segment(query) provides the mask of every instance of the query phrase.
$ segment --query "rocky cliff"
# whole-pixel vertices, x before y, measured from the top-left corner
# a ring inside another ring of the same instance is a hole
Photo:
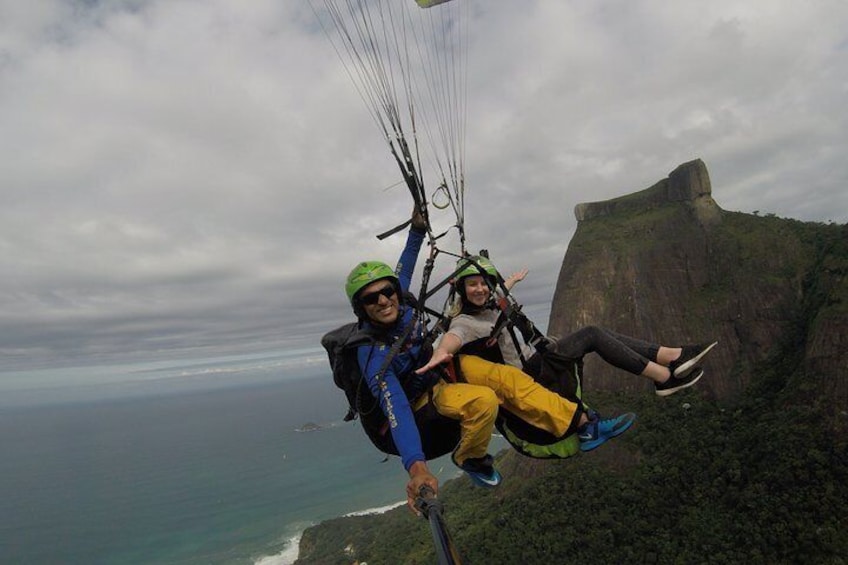
[[[585,381],[591,395],[602,411],[614,414],[632,410],[639,414],[638,428],[609,445],[566,461],[529,459],[506,449],[496,461],[505,482],[492,492],[474,488],[466,478],[445,483],[439,494],[446,502],[451,531],[463,556],[476,563],[648,562],[703,562],[708,555],[716,562],[839,562],[848,547],[845,533],[848,423],[848,281],[848,226],[818,224],[724,211],[714,202],[707,167],[699,160],[684,164],[650,188],[621,198],[576,206],[578,228],[566,252],[553,301],[548,333],[562,336],[590,323],[670,345],[719,339],[721,345],[705,359],[706,376],[694,387],[670,400],[656,399],[647,380],[609,367],[593,354],[586,357]],[[309,529],[302,535],[300,563],[352,562],[351,548],[359,548],[358,560],[384,563],[419,563],[435,561],[428,530],[402,507],[378,517],[338,519]]]
[[[706,166],[700,159],[683,164],[648,189],[609,201],[579,204],[574,211],[579,224],[565,255],[554,296],[547,332],[559,337],[586,325],[596,325],[668,345],[720,340],[704,364],[706,374],[697,388],[720,399],[735,396],[749,384],[752,368],[787,350],[798,352],[790,368],[819,375],[821,385],[831,390],[836,403],[844,407],[848,392],[848,226],[828,225],[725,211],[716,204]],[[651,390],[647,381],[610,367],[593,354],[586,358],[586,389]]]

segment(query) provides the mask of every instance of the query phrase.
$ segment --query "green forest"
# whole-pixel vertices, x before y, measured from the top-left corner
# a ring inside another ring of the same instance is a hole
[[[740,364],[728,374],[713,378],[749,383],[740,394],[722,400],[709,392],[709,372],[697,386],[663,399],[648,392],[594,392],[589,377],[586,400],[604,415],[635,411],[639,418],[631,430],[594,451],[556,462],[530,459],[508,450],[496,456],[504,481],[496,490],[477,489],[465,476],[445,483],[440,490],[446,521],[464,564],[652,563],[848,564],[848,403],[845,398],[844,367],[815,372],[808,356],[809,340],[827,326],[829,343],[842,344],[848,291],[848,238],[845,226],[828,226],[734,214],[726,219],[740,231],[727,237],[741,249],[760,248],[760,257],[784,238],[805,246],[805,253],[794,253],[796,263],[812,263],[814,267],[788,270],[801,278],[799,292],[785,318],[783,335],[768,348],[771,353],[754,365]],[[378,516],[341,517],[308,529],[301,538],[299,564],[433,564],[436,558],[428,524],[402,507]],[[746,264],[740,268],[751,284],[771,271]],[[761,232],[765,235],[754,246],[749,240]]]
[[[488,564],[597,562],[602,563],[848,563],[848,469],[845,406],[832,411],[832,400],[816,394],[822,377],[792,371],[794,355],[783,355],[762,368],[749,391],[731,405],[702,399],[696,387],[663,400],[646,394],[593,394],[593,403],[607,413],[634,410],[640,418],[631,430],[594,452],[561,461],[536,462],[506,451],[497,456],[505,483],[493,491],[476,488],[465,477],[448,482],[440,491],[448,527],[465,563]],[[307,530],[301,542],[300,564],[365,563],[369,564],[436,563],[428,524],[400,507],[384,515],[340,518]],[[521,467],[534,464],[538,476],[522,478]]]

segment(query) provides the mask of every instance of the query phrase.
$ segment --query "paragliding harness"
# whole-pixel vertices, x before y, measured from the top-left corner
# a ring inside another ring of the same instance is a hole
[[[580,451],[579,441],[574,426],[559,437],[528,423],[507,410],[500,410],[495,425],[507,441],[520,453],[526,456],[543,459],[572,457]],[[524,372],[533,377],[535,381],[551,391],[576,404],[579,410],[583,410],[582,393],[582,360],[571,359],[551,350],[533,354],[524,367]]]
[[[495,298],[495,288],[491,288],[491,299],[500,311],[498,318],[489,336],[465,344],[458,353],[477,356],[494,363],[505,363],[497,338],[502,331],[507,331],[521,359],[523,371],[545,388],[576,404],[579,411],[584,409],[582,398],[582,380],[583,364],[582,359],[569,358],[556,351],[556,343],[542,333],[525,314],[498,276],[498,283],[503,296]],[[574,425],[561,436],[556,436],[525,421],[501,406],[495,425],[503,436],[515,450],[526,456],[543,459],[571,457],[579,452],[579,442]],[[527,359],[523,356],[516,330],[525,342],[537,351]],[[461,372],[455,356],[453,367],[458,379],[462,380]],[[481,256],[489,257],[485,250],[481,250]],[[478,270],[484,271],[478,264]]]
[[[351,322],[329,332],[322,337],[321,343],[327,352],[335,384],[344,391],[348,401],[348,411],[343,421],[350,421],[358,418],[369,439],[381,452],[391,455],[400,455],[389,430],[389,422],[379,405],[379,400],[371,392],[358,363],[357,352],[359,347],[369,345],[373,348],[387,347],[385,335],[357,322]],[[414,415],[425,456],[429,460],[451,452],[459,442],[460,431],[459,422],[440,415],[432,403],[432,388],[442,376],[442,372],[430,371],[424,375],[402,380],[401,385],[412,406],[424,394],[429,395],[428,400]],[[417,321],[413,318],[401,335],[394,341],[377,374],[378,381],[382,381],[383,376],[391,363],[408,339]],[[404,305],[415,308],[416,304],[414,297],[408,293],[403,294]],[[423,358],[432,347],[425,346]]]
[[[499,411],[495,424],[497,429],[516,451],[526,456],[543,459],[571,457],[579,452],[579,442],[573,426],[561,436],[556,436],[525,421],[502,406]],[[584,408],[582,397],[582,360],[568,358],[549,348],[536,353],[524,362],[523,371],[545,388],[576,404],[579,410]],[[490,338],[483,338],[465,345],[458,354],[475,355],[492,362],[504,363],[498,344],[486,346]],[[462,380],[459,364],[455,362],[454,369],[458,374],[458,379]]]

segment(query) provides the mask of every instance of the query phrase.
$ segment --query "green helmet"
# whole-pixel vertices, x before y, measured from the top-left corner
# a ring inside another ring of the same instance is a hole
[[[399,286],[399,280],[393,269],[383,262],[377,261],[365,261],[356,265],[351,271],[347,278],[345,286],[345,291],[352,305],[354,302],[354,298],[359,291],[366,286],[375,281],[383,279],[391,279]]]
[[[471,257],[460,259],[457,263],[457,269],[463,268],[456,276],[457,283],[465,277],[482,274],[478,266],[487,274],[493,277],[497,278],[498,274],[497,270],[489,259],[483,256],[471,256]]]

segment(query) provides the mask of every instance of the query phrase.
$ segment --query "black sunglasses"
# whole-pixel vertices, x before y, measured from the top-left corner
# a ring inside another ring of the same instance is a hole
[[[389,285],[379,290],[360,296],[359,301],[365,305],[373,305],[378,303],[380,296],[383,296],[389,299],[397,293],[393,285]]]

